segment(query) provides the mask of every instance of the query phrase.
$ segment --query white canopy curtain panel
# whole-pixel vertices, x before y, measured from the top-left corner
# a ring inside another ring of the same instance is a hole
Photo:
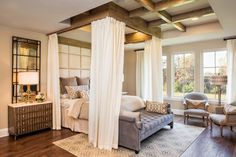
[[[142,98],[143,98],[144,94],[143,96],[144,92],[144,51],[142,50],[140,51],[136,51],[136,95]]]
[[[60,99],[60,94],[59,75],[59,64],[58,45],[58,39],[57,34],[53,34],[49,36],[48,47],[48,55],[47,74],[47,98],[53,102],[53,129],[60,130],[61,128],[61,118]]]
[[[235,39],[233,40],[227,40],[227,44],[228,56],[227,60],[228,64],[227,69],[227,75],[228,79],[227,84],[227,102],[230,103],[234,101],[236,101],[236,82],[235,84],[236,78],[236,41]]]
[[[123,63],[124,65],[124,47],[125,25],[123,22],[120,22],[108,16],[107,18],[100,20],[92,22],[92,47],[91,70],[91,80],[89,114],[89,142],[93,144],[97,148],[110,150],[113,148],[118,149],[118,132],[119,116],[122,91]]]
[[[150,100],[154,101],[163,102],[163,80],[162,61],[162,49],[161,40],[153,36],[151,40],[145,42],[144,57],[144,84],[143,82],[144,87],[143,98],[146,100]]]

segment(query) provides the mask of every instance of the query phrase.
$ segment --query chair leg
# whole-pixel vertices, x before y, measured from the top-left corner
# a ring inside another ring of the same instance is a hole
[[[210,129],[212,132],[212,120],[210,118]]]
[[[230,126],[231,130],[232,132],[233,130],[233,126]]]
[[[223,126],[220,126],[221,137],[223,137]]]
[[[184,113],[184,125],[186,122],[186,115]]]
[[[207,115],[206,120],[207,126],[208,128],[208,125],[209,119]]]

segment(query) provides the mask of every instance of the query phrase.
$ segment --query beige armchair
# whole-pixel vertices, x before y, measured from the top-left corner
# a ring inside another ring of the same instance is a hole
[[[215,108],[215,114],[210,114],[210,119],[209,117],[211,129],[212,131],[212,125],[213,123],[219,126],[220,126],[221,136],[223,136],[223,127],[228,126],[230,126],[232,132],[233,128],[233,126],[236,126],[236,102],[234,102],[230,104],[226,104],[225,106],[220,106]]]
[[[202,117],[203,121],[204,124],[206,120],[207,127],[208,125],[208,120],[209,114],[207,110],[208,104],[208,100],[207,96],[202,93],[194,92],[190,93],[189,93],[184,96],[183,104],[185,108],[184,113],[184,123],[186,123],[186,119],[187,119],[187,123],[190,116],[198,116]]]

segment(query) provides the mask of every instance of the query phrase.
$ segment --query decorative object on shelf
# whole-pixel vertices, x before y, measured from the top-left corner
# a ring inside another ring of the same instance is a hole
[[[227,76],[218,74],[218,75],[211,76],[211,83],[216,86],[217,86],[218,90],[218,102],[220,106],[221,104],[221,97],[222,87],[221,89],[222,86],[227,84]]]
[[[45,101],[45,97],[43,93],[39,92],[37,96],[36,94],[36,98],[35,96],[37,102],[40,103],[40,102],[44,102]]]
[[[22,93],[25,93],[27,90],[27,85],[19,85],[18,80],[18,73],[21,72],[27,72],[25,71],[36,72],[36,70],[39,74],[38,76],[39,80],[39,83],[36,85],[30,85],[30,90],[35,93],[36,93],[41,90],[40,89],[40,75],[41,57],[41,42],[36,40],[29,39],[18,37],[13,36],[12,39],[12,103],[16,103],[22,101],[26,98],[22,96]],[[35,96],[33,94],[32,98]]]
[[[34,94],[32,93],[30,87],[30,85],[37,85],[39,82],[39,73],[37,72],[33,72],[27,71],[29,72],[19,72],[18,75],[18,81],[19,85],[27,85],[26,97],[25,102],[27,103],[32,102],[32,96],[36,94]]]

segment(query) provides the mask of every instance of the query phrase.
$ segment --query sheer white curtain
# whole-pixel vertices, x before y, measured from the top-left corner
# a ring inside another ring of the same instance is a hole
[[[144,57],[144,89],[143,98],[147,100],[157,101],[159,102],[163,102],[163,80],[162,61],[162,49],[161,40],[153,36],[151,40],[145,42]]]
[[[124,62],[124,46],[125,24],[114,19],[109,17],[101,20],[92,22],[92,48],[91,71],[91,87],[90,94],[89,117],[89,142],[93,144],[97,148],[110,150],[113,148],[118,149],[118,124],[122,91],[123,66]]]
[[[227,43],[228,56],[227,61],[228,62],[227,69],[228,82],[227,85],[227,102],[230,103],[234,101],[236,101],[236,70],[236,40],[228,40]]]
[[[136,95],[142,98],[143,98],[144,86],[144,51],[136,51]]]
[[[59,76],[59,64],[58,45],[58,41],[57,34],[53,34],[49,36],[48,47],[48,55],[47,74],[47,98],[53,102],[53,129],[59,130],[60,128],[61,130],[61,118],[60,99],[60,95]]]

